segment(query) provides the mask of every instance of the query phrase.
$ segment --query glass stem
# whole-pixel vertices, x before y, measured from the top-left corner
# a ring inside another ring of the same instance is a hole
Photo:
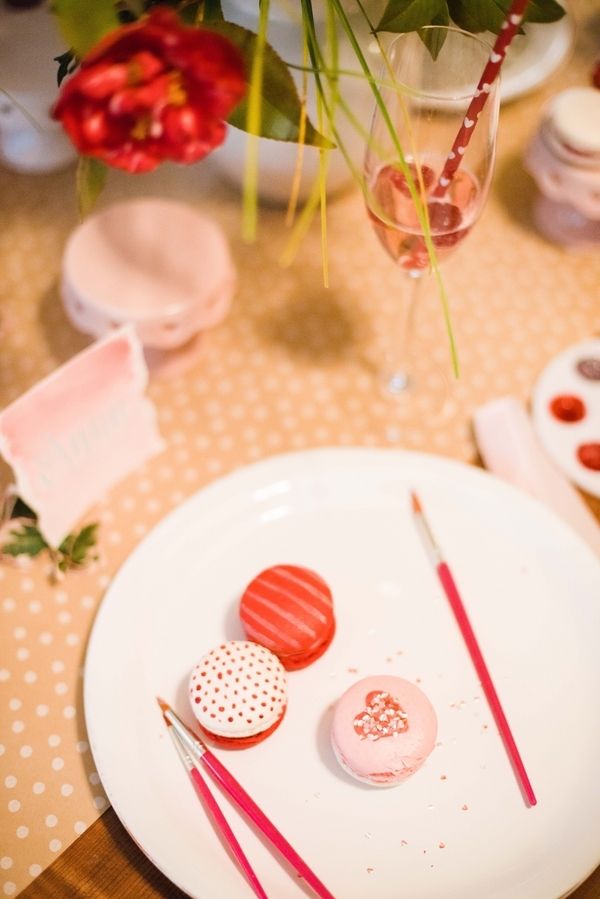
[[[410,281],[408,295],[401,301],[394,326],[391,330],[392,343],[388,346],[388,350],[384,375],[384,384],[386,392],[392,396],[402,396],[409,390],[411,381],[410,368],[412,345],[412,337],[414,330],[415,314],[423,280],[423,271],[408,271]]]

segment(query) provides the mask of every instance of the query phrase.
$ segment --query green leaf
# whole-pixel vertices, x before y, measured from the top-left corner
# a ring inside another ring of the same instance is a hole
[[[299,142],[302,105],[294,81],[287,67],[275,51],[267,43],[265,50],[263,77],[262,112],[259,136],[282,141]],[[240,26],[227,22],[211,22],[210,29],[229,39],[242,53],[246,66],[246,71],[250,73],[257,35]],[[305,144],[323,148],[331,148],[335,145],[316,130],[307,119],[304,140]],[[229,118],[229,123],[242,130],[246,130],[247,101],[244,99],[236,108]]]
[[[463,0],[448,0],[449,9],[452,20],[460,27],[472,32],[490,31],[497,34],[500,30],[511,5],[511,0]],[[525,22],[547,23],[557,21],[565,15],[565,9],[555,0],[529,0],[526,10]]]
[[[475,33],[483,31],[498,33],[506,17],[507,3],[503,4],[500,0],[458,0],[448,0],[449,11],[452,19],[457,25],[467,31]],[[508,5],[511,0],[507,0]]]
[[[448,8],[445,0],[389,0],[379,23],[375,30],[400,33],[414,31],[432,23],[437,16],[443,13],[444,7]]]
[[[93,208],[105,184],[107,173],[107,167],[100,161],[91,157],[80,156],[76,176],[76,182],[80,217],[83,219]]]
[[[57,84],[59,87],[66,76],[75,70],[78,64],[78,60],[72,50],[67,50],[62,54],[53,58],[58,64],[57,77]]]
[[[442,31],[433,31],[430,29],[419,30],[419,36],[429,51],[434,61],[436,60],[442,48],[446,38],[446,33]],[[448,8],[447,4],[444,0],[442,9],[433,19],[430,25],[441,26],[447,26],[450,20]]]
[[[223,21],[224,18],[220,0],[204,0],[204,8],[203,21],[206,23],[217,21]]]
[[[73,563],[80,565],[85,561],[89,551],[96,543],[96,536],[98,527],[98,523],[94,523],[84,527],[76,536],[73,543],[70,555]]]
[[[59,28],[68,45],[80,57],[84,56],[101,38],[119,26],[119,21],[115,7],[115,0],[93,0],[93,2],[81,2],[81,0],[54,0],[52,10],[57,19]]]
[[[10,531],[10,536],[14,539],[2,546],[2,553],[15,557],[21,555],[27,555],[33,557],[37,556],[42,551],[48,548],[47,544],[37,527],[33,525],[25,525],[20,529],[15,529]]]
[[[440,11],[436,15],[432,20],[430,24],[437,26],[448,26],[450,23],[450,18],[447,0],[442,0]]]
[[[58,552],[61,556],[57,562],[59,570],[64,572],[71,568],[80,567],[88,560],[89,552],[96,543],[96,535],[98,524],[94,523],[84,527],[80,532],[70,534],[65,538],[58,548]]]
[[[525,21],[536,23],[548,23],[560,20],[566,14],[564,7],[554,0],[530,0],[526,9]]]

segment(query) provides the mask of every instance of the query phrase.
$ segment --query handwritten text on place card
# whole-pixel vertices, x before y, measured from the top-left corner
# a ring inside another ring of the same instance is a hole
[[[90,506],[107,490],[151,456],[163,449],[164,445],[157,429],[154,406],[144,395],[148,377],[140,343],[133,330],[125,327],[85,350],[40,382],[0,413],[0,452],[13,469],[17,493],[38,514],[38,526],[50,545],[57,546]]]

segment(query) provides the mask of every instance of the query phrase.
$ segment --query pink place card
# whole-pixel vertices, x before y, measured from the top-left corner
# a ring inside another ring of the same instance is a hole
[[[17,494],[38,514],[38,526],[50,546],[58,546],[89,507],[107,490],[150,457],[164,449],[164,444],[157,428],[154,405],[144,396],[148,375],[140,342],[131,326],[125,326],[77,355],[0,412],[0,452],[13,470]]]

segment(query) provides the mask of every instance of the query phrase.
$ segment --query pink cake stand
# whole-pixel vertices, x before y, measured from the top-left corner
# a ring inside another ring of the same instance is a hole
[[[91,216],[70,235],[63,258],[61,290],[67,317],[78,330],[97,338],[126,323],[133,323],[143,345],[148,365],[154,374],[175,374],[196,360],[201,332],[219,324],[227,314],[235,287],[235,272],[226,238],[214,221],[184,204],[154,198],[132,200],[110,206]]]

